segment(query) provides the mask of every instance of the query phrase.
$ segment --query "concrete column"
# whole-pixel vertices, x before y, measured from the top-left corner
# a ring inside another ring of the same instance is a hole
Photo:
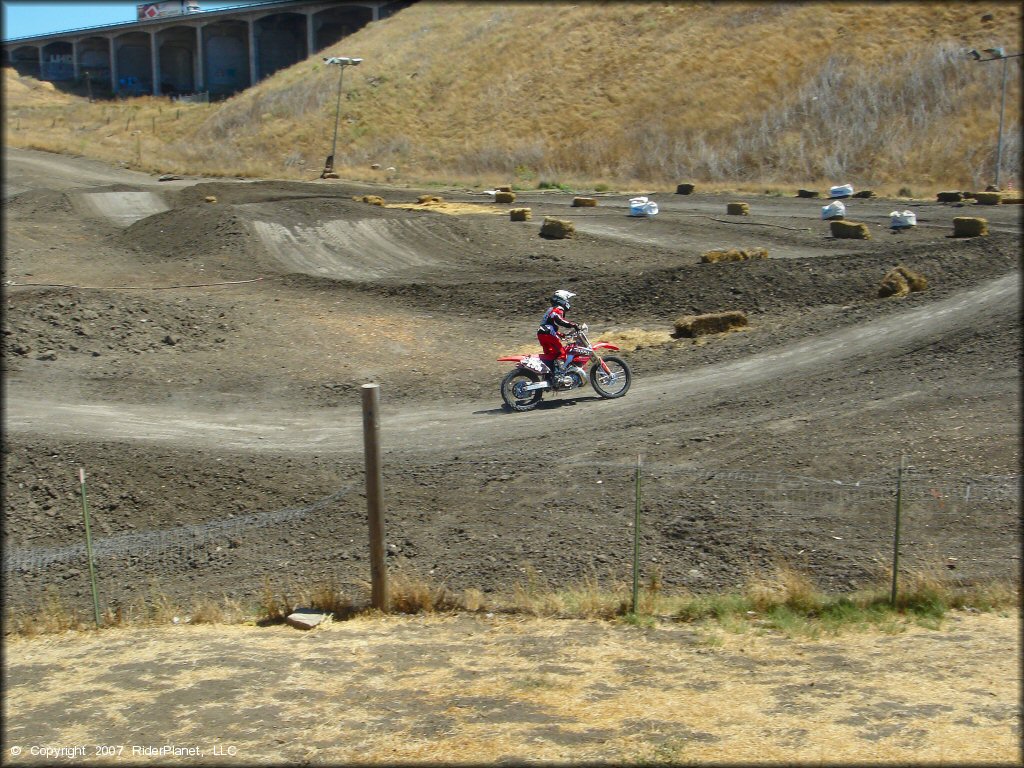
[[[305,14],[306,20],[307,58],[313,55],[314,51],[314,42],[315,38],[314,33],[314,15],[312,11],[307,11]]]
[[[74,80],[77,85],[79,75],[78,40],[72,40],[73,73]]]
[[[158,44],[157,33],[155,30],[150,32],[151,56],[152,90],[152,95],[161,95],[161,77],[159,65],[159,49]]]
[[[196,43],[195,76],[196,92],[206,91],[203,37],[203,25],[196,25]]]
[[[248,25],[249,51],[250,87],[254,86],[257,82],[257,58],[256,53],[255,22],[251,18],[247,20]]]
[[[115,42],[115,37],[109,37],[110,60],[111,88],[114,94],[119,93],[119,75],[117,65],[117,60]]]
[[[48,69],[45,63],[43,49],[44,51],[44,47],[41,43],[38,48],[39,78],[41,81],[47,79]]]
[[[377,4],[372,7],[372,21],[376,22],[380,20],[380,6],[381,5]]]

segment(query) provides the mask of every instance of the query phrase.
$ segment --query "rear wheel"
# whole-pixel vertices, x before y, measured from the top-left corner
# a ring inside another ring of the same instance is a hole
[[[608,370],[604,370],[599,362],[595,362],[590,371],[590,380],[595,391],[603,398],[612,399],[624,396],[627,392],[631,383],[631,370],[625,361],[617,357],[610,356],[602,358]]]
[[[501,384],[501,395],[506,406],[515,411],[529,411],[536,407],[542,398],[542,390],[536,390],[524,391],[524,387],[540,380],[538,375],[518,367],[505,376]]]

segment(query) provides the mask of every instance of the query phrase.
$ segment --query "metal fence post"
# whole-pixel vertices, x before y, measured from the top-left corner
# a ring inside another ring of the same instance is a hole
[[[897,478],[896,506],[893,553],[892,574],[892,579],[890,601],[891,607],[895,608],[897,599],[897,589],[899,558],[901,519],[902,497],[902,485],[904,469],[904,456],[901,455]]]
[[[87,504],[85,475],[84,468],[80,468],[79,473],[86,543],[86,550],[94,613],[94,620],[98,629],[101,623],[98,597],[98,593],[91,538],[89,513]]]
[[[363,433],[370,548],[371,578],[371,602],[373,607],[384,612],[389,611],[389,599],[385,558],[384,510],[382,488],[382,466],[378,416],[379,408],[379,384],[372,383],[362,385]]]
[[[634,527],[633,560],[632,603],[632,613],[636,613],[638,609],[639,585],[639,535],[641,504],[641,469],[642,463],[641,456],[638,454],[635,472],[635,506]]]

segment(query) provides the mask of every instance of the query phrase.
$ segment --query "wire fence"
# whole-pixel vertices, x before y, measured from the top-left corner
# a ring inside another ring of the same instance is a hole
[[[595,574],[622,583],[632,567],[634,534],[640,547],[640,566],[646,575],[656,569],[664,589],[719,589],[737,585],[748,574],[782,560],[810,573],[824,588],[845,589],[863,585],[892,569],[898,482],[902,506],[901,569],[940,568],[952,579],[1017,579],[1020,565],[1020,475],[955,476],[913,467],[863,478],[831,478],[762,469],[710,468],[646,462],[641,469],[641,525],[634,531],[636,461],[592,461],[536,466],[493,461],[448,461],[420,483],[398,483],[403,467],[389,467],[385,475],[386,532],[389,566],[454,589],[474,587],[497,591],[521,580],[527,567],[558,588]],[[327,581],[354,590],[370,579],[365,497],[358,481],[311,503],[156,530],[94,538],[92,548],[102,608],[127,605],[157,593],[182,601],[229,596],[251,598],[263,591]],[[84,534],[81,542],[57,547],[3,549],[5,603],[10,607],[36,604],[53,589],[76,605],[89,603],[88,563]]]

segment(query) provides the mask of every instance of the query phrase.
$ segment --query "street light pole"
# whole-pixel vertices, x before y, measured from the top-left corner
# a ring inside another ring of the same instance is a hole
[[[1000,189],[1001,161],[1003,142],[1003,133],[1006,96],[1007,64],[1007,59],[1024,56],[1024,53],[1006,55],[1003,48],[994,48],[984,49],[984,53],[990,54],[990,58],[982,58],[980,53],[975,49],[967,52],[975,61],[982,62],[1002,60],[1003,64],[1002,79],[1002,89],[996,154],[994,187],[998,190]]]
[[[998,132],[995,177],[994,185],[997,189],[1001,189],[1000,184],[1001,158],[1002,154],[1004,117],[1006,96],[1007,72],[1007,56],[1002,57],[1002,90],[1000,111]]]
[[[331,153],[327,158],[320,178],[338,178],[334,170],[334,160],[336,149],[338,130],[340,119],[340,107],[344,67],[357,65],[362,62],[362,58],[342,57],[323,57],[326,64],[339,66],[339,76],[337,92],[335,122]]]

